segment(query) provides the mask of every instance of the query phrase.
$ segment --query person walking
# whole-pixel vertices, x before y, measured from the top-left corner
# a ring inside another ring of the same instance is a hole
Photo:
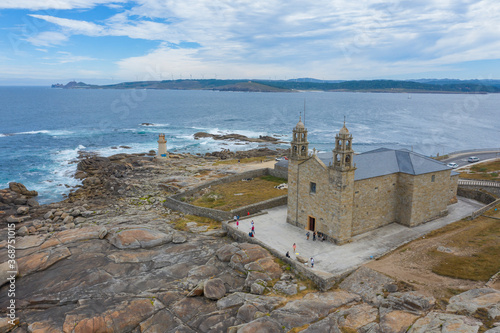
[[[255,229],[253,225],[252,224],[251,230],[254,235],[255,233]]]
[[[314,261],[313,257],[310,258],[311,264],[311,268],[315,267],[314,266]]]
[[[313,241],[317,240],[316,239],[316,232],[313,232]]]
[[[255,221],[251,220],[251,225],[254,226],[254,222]]]
[[[309,240],[310,234],[309,230],[306,234],[306,239]]]
[[[293,246],[294,254],[296,251],[296,245],[294,242]]]
[[[239,220],[236,220],[236,226],[238,230],[239,224]]]

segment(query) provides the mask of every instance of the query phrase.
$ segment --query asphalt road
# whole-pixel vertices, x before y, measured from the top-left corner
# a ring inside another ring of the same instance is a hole
[[[451,156],[450,158],[442,160],[445,164],[451,163],[452,162],[456,163],[460,166],[459,167],[472,164],[472,163],[467,162],[468,157],[474,156],[479,158],[480,161],[484,161],[484,160],[496,158],[500,158],[500,150],[496,151],[498,152],[481,152],[473,151],[465,153],[461,153],[460,155]]]

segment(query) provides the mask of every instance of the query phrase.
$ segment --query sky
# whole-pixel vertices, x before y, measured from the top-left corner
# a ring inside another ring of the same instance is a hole
[[[417,0],[407,1],[345,0],[279,0],[139,0],[135,1],[105,0],[1,0],[0,5],[0,85],[65,83],[70,80],[99,84],[144,80],[188,79],[287,79],[308,77],[326,80],[446,78],[469,79],[500,79],[500,0]]]

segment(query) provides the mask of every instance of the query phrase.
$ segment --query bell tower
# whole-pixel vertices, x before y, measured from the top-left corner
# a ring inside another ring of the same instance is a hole
[[[352,235],[352,224],[354,204],[354,177],[356,168],[353,159],[354,152],[352,148],[352,137],[345,125],[345,119],[343,126],[335,137],[335,147],[333,150],[333,164],[329,168],[329,178],[332,189],[331,204],[331,217],[332,227],[330,231],[330,237],[334,238],[337,244],[342,244],[348,241]]]
[[[294,160],[303,160],[308,158],[308,146],[309,144],[307,140],[307,130],[305,126],[300,117],[298,122],[293,130],[293,138],[291,144],[291,151],[290,158]]]
[[[333,169],[340,171],[347,171],[355,169],[353,162],[353,156],[354,152],[352,148],[352,136],[349,132],[345,125],[345,120],[344,125],[336,136],[335,139],[335,147],[333,151]]]

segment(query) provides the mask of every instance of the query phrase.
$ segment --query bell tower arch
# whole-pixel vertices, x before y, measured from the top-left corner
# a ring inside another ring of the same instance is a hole
[[[305,126],[300,117],[298,122],[293,130],[293,138],[291,144],[291,151],[290,158],[296,160],[302,160],[308,158],[308,146],[309,144],[307,140],[307,130]]]

